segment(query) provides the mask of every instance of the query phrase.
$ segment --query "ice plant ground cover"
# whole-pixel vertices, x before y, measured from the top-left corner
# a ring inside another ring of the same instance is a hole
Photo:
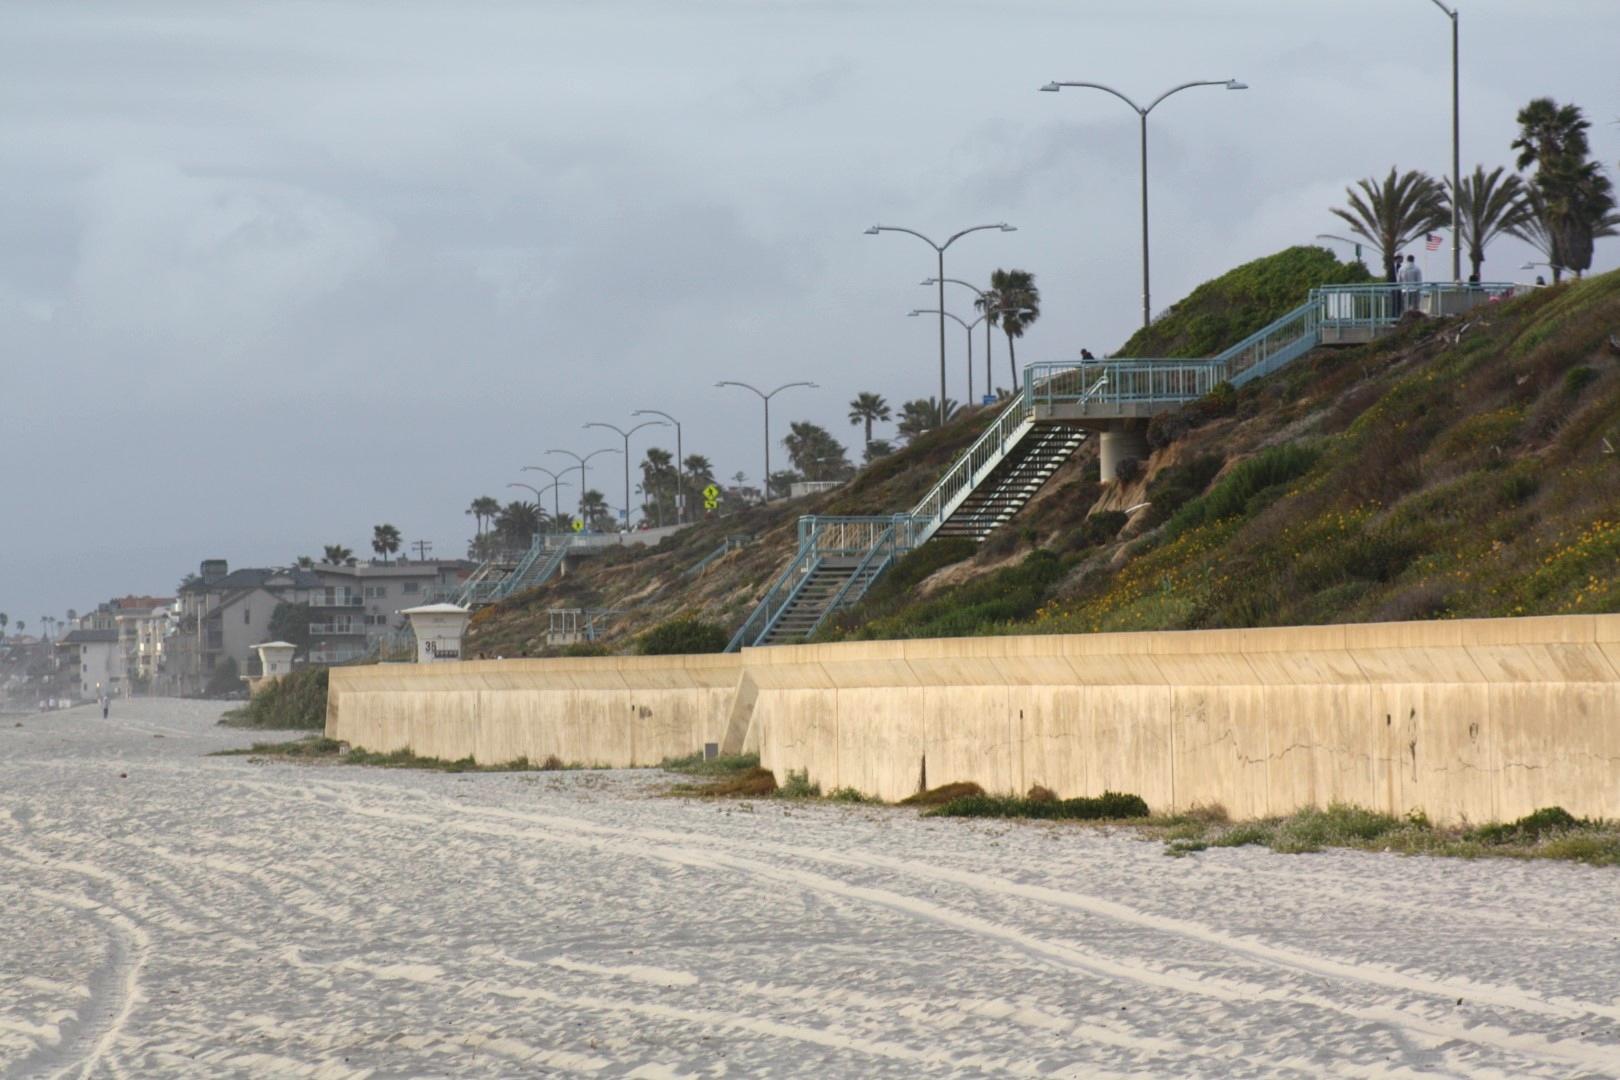
[[[1620,870],[1547,861],[1459,860],[1341,851],[1286,856],[1258,846],[1213,848],[1179,859],[1131,829],[924,816],[914,809],[796,799],[727,800],[668,797],[673,775],[655,770],[474,773],[358,768],[214,755],[267,737],[216,726],[217,705],[143,701],[12,720],[0,729],[0,1075],[397,1075],[880,1076],[1611,1075],[1620,1059]]]

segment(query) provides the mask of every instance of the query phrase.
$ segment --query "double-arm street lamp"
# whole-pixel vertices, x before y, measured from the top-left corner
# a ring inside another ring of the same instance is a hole
[[[1452,140],[1453,161],[1451,202],[1452,216],[1452,248],[1453,278],[1455,282],[1461,282],[1460,208],[1460,113],[1459,90],[1459,10],[1437,0],[1430,0],[1451,20],[1452,40]]]
[[[767,393],[748,383],[730,380],[722,380],[715,383],[716,387],[734,386],[750,390],[761,398],[764,408],[764,470],[762,488],[764,501],[768,506],[770,475],[769,465],[770,459],[769,410],[770,399],[784,390],[796,387],[819,388],[818,384],[808,381],[797,381],[784,384]]]
[[[509,483],[505,486],[525,488],[534,494],[537,508],[543,513],[543,496],[546,491],[552,491],[554,498],[553,529],[560,529],[560,514],[557,507],[557,488],[566,481],[554,480],[540,489],[526,483],[516,482]]]
[[[561,526],[559,494],[556,488],[565,482],[561,480],[561,472],[540,466],[523,466],[520,471],[538,471],[544,473],[552,478],[553,483],[546,487],[552,490],[554,498],[554,508],[553,517],[557,520],[559,530]]]
[[[581,478],[580,509],[580,519],[582,527],[588,527],[590,523],[586,518],[584,501],[587,489],[586,473],[587,463],[596,456],[606,453],[620,452],[614,448],[601,448],[583,456],[568,450],[558,449],[551,449],[545,452],[561,454],[574,458],[578,464]]]
[[[987,292],[962,279],[948,278],[940,279],[926,278],[920,284],[924,286],[938,285],[941,281],[962,286],[972,291],[978,300],[981,308],[987,317],[985,320],[986,347],[985,353],[986,375],[985,386],[987,395],[991,394],[993,384],[991,372],[992,356],[991,350],[992,342],[992,321],[988,316],[992,314]]]
[[[630,436],[645,427],[652,426],[668,426],[661,420],[648,420],[627,430],[605,422],[588,422],[583,425],[584,428],[598,427],[613,431],[621,436],[624,442],[624,500],[623,515],[624,527],[628,529],[630,522],[630,455],[629,444]]]
[[[1142,303],[1143,327],[1149,325],[1151,318],[1149,255],[1149,233],[1147,143],[1147,119],[1150,112],[1170,96],[1187,89],[1204,86],[1222,86],[1229,90],[1246,90],[1248,85],[1236,79],[1190,81],[1165,91],[1144,108],[1123,93],[1103,84],[1084,81],[1052,81],[1040,88],[1043,92],[1056,92],[1065,87],[1097,89],[1113,95],[1123,101],[1139,114],[1140,122],[1142,285]]]
[[[982,314],[970,324],[952,313],[933,309],[914,309],[908,313],[908,317],[917,317],[929,314],[942,315],[962,326],[966,333],[967,353],[967,395],[963,402],[964,408],[973,406],[972,339],[972,330],[981,322],[986,321],[986,316]],[[988,340],[988,323],[987,325],[987,342]]]
[[[946,377],[946,355],[944,303],[944,252],[957,240],[973,232],[988,230],[998,230],[1002,232],[1016,231],[1016,227],[1003,223],[978,225],[954,233],[942,243],[938,243],[918,231],[902,227],[875,225],[866,230],[866,235],[876,235],[883,232],[901,232],[917,237],[935,249],[938,261],[936,280],[938,286],[939,338],[940,389],[938,423],[943,428],[945,421]]]
[[[677,445],[676,454],[677,480],[676,507],[676,524],[684,523],[684,513],[686,497],[683,469],[682,430],[680,422],[666,412],[652,409],[639,409],[632,412],[632,416],[652,415],[664,418],[675,428]]]

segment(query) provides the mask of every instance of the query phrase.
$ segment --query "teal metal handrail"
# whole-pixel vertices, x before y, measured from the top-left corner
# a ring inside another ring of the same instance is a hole
[[[869,585],[878,578],[899,555],[896,540],[897,525],[890,525],[865,554],[850,576],[834,595],[808,632],[807,637],[813,636],[829,618],[847,604],[853,604],[861,598]],[[874,568],[873,562],[881,552],[882,558]]]
[[[736,652],[746,644],[757,644],[769,630],[776,620],[791,604],[793,598],[808,579],[820,557],[813,546],[801,542],[800,548],[788,566],[770,586],[728,643],[724,651],[728,653]]]

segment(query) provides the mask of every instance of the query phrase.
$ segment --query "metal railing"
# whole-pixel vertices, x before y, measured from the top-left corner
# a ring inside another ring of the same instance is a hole
[[[331,596],[321,593],[313,593],[308,603],[311,608],[359,608],[364,606],[364,600],[360,594],[338,594]]]
[[[313,635],[364,635],[368,633],[367,627],[360,623],[309,623],[308,632]]]
[[[908,516],[918,523],[908,545],[908,549],[926,541],[960,503],[1005,456],[1007,450],[1025,434],[1032,424],[1032,409],[1027,374],[1025,391],[1013,397],[1010,403],[975,441],[963,452],[912,509]]]
[[[726,647],[725,652],[736,652],[744,646],[756,644],[780,615],[788,609],[797,593],[808,579],[820,557],[813,545],[808,545],[801,541],[800,547],[786,569],[767,589],[765,593],[736,632]]]
[[[898,522],[883,532],[865,554],[851,575],[834,595],[805,636],[811,638],[834,613],[859,601],[867,589],[903,552],[898,543],[897,531],[900,527]]]
[[[716,560],[727,554],[752,542],[753,536],[746,534],[733,534],[727,536],[718,546],[697,563],[683,572],[683,577],[692,577],[699,574]]]

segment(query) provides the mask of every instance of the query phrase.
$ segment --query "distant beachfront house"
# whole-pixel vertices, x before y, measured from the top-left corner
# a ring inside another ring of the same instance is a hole
[[[114,697],[123,693],[123,667],[117,631],[113,629],[75,629],[56,642],[57,658],[61,675],[58,685],[60,690],[77,701],[95,700],[102,692]]]
[[[167,657],[177,693],[200,694],[214,671],[231,658],[243,674],[256,670],[257,658],[252,646],[271,639],[270,620],[280,604],[305,604],[309,609],[308,663],[342,663],[371,655],[385,636],[404,627],[400,611],[452,594],[474,567],[464,560],[322,563],[310,568],[246,568],[230,571],[225,560],[207,560],[181,588],[174,632],[168,640]]]

